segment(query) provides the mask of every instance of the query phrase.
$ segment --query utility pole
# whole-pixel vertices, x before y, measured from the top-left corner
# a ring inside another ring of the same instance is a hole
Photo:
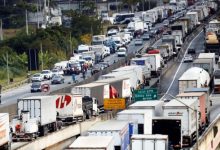
[[[118,14],[118,0],[116,0],[116,8]]]
[[[148,9],[149,11],[151,7],[150,4],[151,6],[150,2],[151,4],[150,0],[148,0]]]
[[[6,5],[6,0],[4,0],[4,8]]]
[[[72,52],[72,42],[71,31],[70,33],[70,44],[69,42],[70,46],[69,45],[70,48],[70,52]],[[72,54],[71,53],[71,55],[72,55]]]
[[[7,65],[7,74],[8,86],[9,84],[9,72],[8,59],[8,51],[6,54],[6,59],[7,63],[6,61]]]
[[[43,63],[41,65],[43,71],[44,66],[43,68],[44,65],[43,60],[43,52],[42,47],[42,43],[41,41],[40,47],[42,59],[41,63]]]
[[[28,31],[28,20],[27,9],[26,12],[26,34],[28,35],[29,34]]]
[[[2,20],[0,20],[0,41],[3,41],[3,33],[2,24]]]
[[[145,7],[144,4],[145,6],[145,0],[143,0],[142,8],[143,10],[141,11],[144,11]]]
[[[39,2],[37,2],[37,29],[39,29]]]

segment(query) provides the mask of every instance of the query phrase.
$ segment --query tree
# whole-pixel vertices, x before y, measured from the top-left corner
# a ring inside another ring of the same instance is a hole
[[[129,7],[132,13],[133,11],[134,13],[135,7],[139,1],[140,2],[142,1],[140,0],[122,0],[122,3],[127,5],[131,7]]]

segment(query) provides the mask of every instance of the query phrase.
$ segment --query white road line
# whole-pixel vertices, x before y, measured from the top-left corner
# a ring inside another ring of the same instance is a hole
[[[186,50],[180,64],[176,72],[170,85],[168,89],[161,99],[160,99],[161,101],[164,97],[165,95],[166,97],[166,93],[167,95],[172,86],[174,82],[178,72],[179,72],[180,69],[183,62],[183,60],[187,53],[189,48],[192,44],[195,39],[203,32],[203,30],[198,34],[197,34],[195,38],[191,41]]]

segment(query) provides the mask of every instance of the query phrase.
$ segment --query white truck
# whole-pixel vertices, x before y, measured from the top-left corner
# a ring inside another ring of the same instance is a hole
[[[76,53],[80,54],[79,53],[87,52],[91,51],[91,47],[89,45],[85,45],[81,44],[82,45],[79,45],[76,51]]]
[[[146,112],[148,112],[152,113],[153,117],[156,116],[161,116],[163,115],[163,111],[162,107],[164,103],[164,101],[156,100],[151,100],[149,101],[138,101],[130,105],[129,105],[128,109],[137,109],[146,110]]]
[[[125,150],[129,149],[130,138],[129,137],[129,125],[127,121],[109,120],[103,122],[99,122],[94,125],[90,128],[89,127],[88,132],[87,130],[88,136],[113,136],[114,141],[114,145],[115,149]],[[101,142],[103,141],[98,141]]]
[[[215,65],[215,60],[216,56],[215,58],[215,53],[200,53],[198,57],[198,59],[207,59],[211,61],[212,63],[213,68]]]
[[[90,119],[92,115],[93,116],[96,116],[98,113],[97,107],[97,103],[95,99],[87,97],[82,97],[82,95],[76,94],[70,94],[67,93],[63,94],[56,95],[57,97],[56,101],[57,119],[62,121],[64,123],[71,123],[79,121],[79,120],[82,121],[86,119]]]
[[[80,94],[84,97],[85,96],[92,98],[95,100],[97,100],[99,111],[103,111],[104,99],[105,98],[110,98],[110,88],[109,84],[105,83],[100,83],[92,82],[92,83],[76,86],[72,88],[71,93],[74,94]]]
[[[104,35],[94,35],[92,38],[92,45],[103,45],[106,40],[106,36]]]
[[[141,56],[147,59],[146,61],[151,65],[151,77],[156,77],[160,76],[161,64],[161,55],[159,54],[145,54]]]
[[[192,146],[193,142],[195,142],[196,138],[196,126],[198,126],[198,120],[195,120],[199,118],[199,111],[195,111],[198,107],[198,101],[194,99],[190,100],[190,101],[186,99],[179,99],[179,101],[178,101],[174,99],[170,101],[163,106],[164,112],[164,117],[176,117],[176,118],[181,120],[181,135],[182,139],[181,143],[181,147]],[[190,106],[190,110],[189,108]],[[168,135],[169,137],[169,134]]]
[[[109,48],[105,48],[107,47],[103,45],[92,45],[91,48],[92,51],[94,51],[95,57],[98,59],[96,59],[98,62],[105,58],[106,57],[110,55],[110,49]]]
[[[162,135],[158,134],[154,135],[141,135],[135,134],[137,135],[132,135],[131,140],[131,150],[168,150],[168,136],[166,135]]]
[[[164,61],[168,61],[171,57],[172,59],[173,53],[173,45],[172,44],[168,42],[169,43],[163,43],[162,45],[158,45],[157,48],[158,49],[160,50],[160,53]]]
[[[10,149],[10,141],[9,134],[10,134],[9,127],[9,114],[7,113],[0,113],[0,149],[2,150],[6,150]]]
[[[145,11],[147,12],[142,12],[142,20],[145,22],[149,22],[153,24],[155,24],[157,20],[157,18],[155,12],[149,11]]]
[[[192,67],[182,74],[183,75],[179,78],[178,82],[179,86],[179,93],[183,93],[185,89],[190,88],[203,88],[208,87],[208,86],[210,82],[210,77],[208,73],[208,72],[201,68],[196,67]]]
[[[115,78],[122,77],[129,78],[130,83],[131,87],[131,88],[136,89],[140,84],[142,80],[143,82],[142,76],[140,80],[139,76],[137,76],[136,72],[132,71],[127,71],[125,72],[114,72],[107,74],[101,76],[100,79],[104,79]]]
[[[136,109],[127,109],[129,110],[124,110],[120,112],[117,113],[116,120],[128,121],[129,122],[129,126],[133,128],[133,132],[130,134],[152,134],[152,111],[147,111],[143,109],[144,110]]]
[[[193,29],[194,28],[198,25],[200,24],[198,17],[198,13],[196,12],[187,12],[186,17],[189,17],[190,18],[193,25]]]
[[[102,150],[112,150],[116,149],[114,147],[114,141],[113,136],[102,136],[99,135],[95,136],[81,136],[76,139],[68,148],[68,150],[87,150],[91,149]]]
[[[163,35],[162,38],[162,44],[167,43],[169,43],[173,45],[173,52],[175,52],[179,51],[181,47],[179,46],[177,46],[177,42],[175,36],[173,35]]]
[[[135,21],[134,24],[134,32],[138,32],[142,34],[144,31],[144,22],[142,21]]]
[[[17,100],[18,116],[18,118],[13,119],[11,123],[12,131],[13,129],[12,139],[13,141],[17,141],[21,140],[25,141],[28,140],[32,140],[38,137],[39,136],[43,136],[50,132],[56,131],[57,129],[61,128],[61,126],[60,122],[57,122],[56,117],[57,116],[55,98],[56,100],[56,96],[32,96],[34,97],[30,97],[19,99]]]
[[[89,66],[92,67],[94,65],[95,59],[95,51],[91,51],[87,52],[83,52],[82,55],[82,59],[84,59]]]

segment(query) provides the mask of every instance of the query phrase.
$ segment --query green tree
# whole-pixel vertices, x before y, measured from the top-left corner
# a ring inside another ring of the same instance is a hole
[[[122,0],[123,5],[124,4],[127,4],[128,5],[130,10],[132,11],[130,12],[134,12],[135,8],[135,7],[139,1],[140,2],[142,1],[140,0]]]

